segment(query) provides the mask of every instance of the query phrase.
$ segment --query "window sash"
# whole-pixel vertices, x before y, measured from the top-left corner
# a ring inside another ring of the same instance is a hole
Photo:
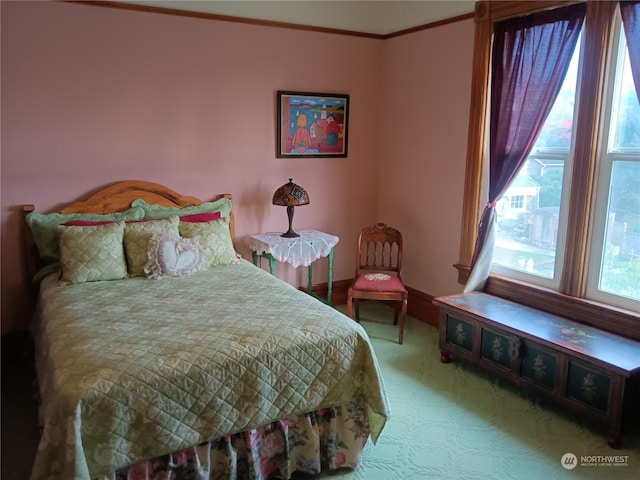
[[[627,50],[623,46],[627,44],[618,13],[613,38],[619,40],[611,45],[610,66],[611,77],[605,90],[606,108],[607,114],[602,124],[599,172],[597,181],[592,240],[589,258],[587,284],[585,297],[594,300],[637,311],[639,304],[637,300],[614,294],[601,289],[600,283],[606,258],[606,236],[610,221],[609,212],[613,170],[616,165],[620,166],[625,162],[640,162],[640,149],[621,148],[615,145],[617,125],[612,124],[619,115],[617,109],[621,100],[620,91],[622,80],[621,76]]]

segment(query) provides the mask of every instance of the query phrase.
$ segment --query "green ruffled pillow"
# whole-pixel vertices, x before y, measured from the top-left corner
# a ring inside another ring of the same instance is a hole
[[[132,207],[140,207],[145,211],[144,220],[157,219],[163,219],[175,216],[180,216],[205,213],[211,213],[220,212],[220,217],[229,217],[232,206],[232,201],[226,198],[222,198],[212,202],[205,202],[198,205],[182,207],[182,208],[148,204],[144,200],[138,199],[132,202]]]
[[[65,214],[55,213],[45,214],[34,212],[29,213],[26,217],[26,221],[32,233],[33,239],[38,249],[41,262],[44,265],[56,263],[60,261],[60,255],[59,238],[57,229],[58,225],[77,220],[93,222],[143,220],[146,211],[141,207],[133,207],[125,211],[106,214],[95,214],[75,213]]]
[[[91,226],[69,226],[59,225],[57,228],[60,240],[61,268],[62,274],[60,280],[71,283],[80,283],[96,281],[121,279],[127,277],[127,268],[123,245],[124,222],[116,222],[103,225]]]
[[[236,264],[240,262],[234,248],[229,229],[229,217],[224,217],[218,220],[209,222],[190,223],[188,222],[180,222],[179,227],[180,235],[185,238],[191,238],[198,247],[200,254],[202,268],[208,268],[218,266]]]
[[[148,260],[147,255],[149,241],[153,235],[159,235],[178,236],[179,232],[178,228],[179,218],[175,216],[165,219],[128,223],[125,225],[124,234],[124,244],[128,266],[129,275],[134,276],[145,276],[144,267]]]

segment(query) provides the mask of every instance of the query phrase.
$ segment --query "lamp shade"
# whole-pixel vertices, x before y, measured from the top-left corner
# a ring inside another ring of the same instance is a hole
[[[285,206],[287,207],[287,211],[289,226],[289,230],[281,235],[284,237],[298,237],[299,235],[292,229],[292,224],[295,206],[300,206],[310,204],[309,196],[306,190],[293,182],[293,178],[289,178],[289,182],[278,188],[274,193],[272,202],[274,205]]]
[[[287,183],[277,189],[274,194],[272,203],[275,205],[286,206],[292,205],[297,206],[305,205],[310,203],[309,196],[306,190],[293,182],[291,177]]]

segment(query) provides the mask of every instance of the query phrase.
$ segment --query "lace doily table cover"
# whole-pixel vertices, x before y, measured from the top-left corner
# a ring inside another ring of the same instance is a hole
[[[246,240],[248,245],[251,250],[254,264],[258,265],[258,257],[266,257],[269,261],[270,274],[274,274],[276,261],[290,264],[295,268],[302,266],[308,267],[308,285],[307,292],[312,294],[312,263],[323,257],[328,257],[328,290],[327,299],[319,298],[331,304],[332,278],[333,248],[339,241],[339,237],[316,230],[298,230],[299,237],[288,238],[282,237],[280,233],[269,233],[249,235]]]

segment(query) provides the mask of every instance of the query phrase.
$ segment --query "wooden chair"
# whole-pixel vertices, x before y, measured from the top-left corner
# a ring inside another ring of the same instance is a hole
[[[353,304],[355,304],[355,320],[359,323],[359,300],[364,299],[388,301],[393,301],[395,310],[394,325],[399,323],[399,343],[402,344],[407,305],[408,293],[403,283],[402,278],[403,241],[401,233],[397,230],[383,223],[379,223],[362,228],[357,243],[356,271],[354,280],[348,290],[347,312],[349,317],[353,318]]]

